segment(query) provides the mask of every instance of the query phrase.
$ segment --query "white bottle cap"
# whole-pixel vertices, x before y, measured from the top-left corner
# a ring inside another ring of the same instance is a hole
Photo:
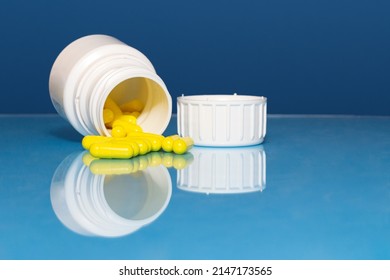
[[[232,95],[204,95],[182,96],[177,99],[178,115],[178,133],[183,137],[189,136],[194,140],[194,144],[200,146],[243,146],[254,145],[262,143],[266,134],[266,114],[267,98],[260,96],[240,95],[234,94]]]

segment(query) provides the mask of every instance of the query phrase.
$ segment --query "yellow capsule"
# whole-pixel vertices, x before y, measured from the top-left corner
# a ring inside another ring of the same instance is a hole
[[[142,128],[139,126],[135,124],[130,123],[121,119],[117,119],[113,122],[112,126],[114,127],[119,126],[123,127],[126,131],[127,133],[138,132],[142,132]]]
[[[141,113],[137,111],[135,111],[131,113],[129,114],[137,119],[140,115]]]
[[[132,112],[136,111],[139,112],[143,110],[144,109],[144,105],[143,104],[140,100],[136,99],[135,99],[121,105],[120,108],[123,112]]]
[[[150,152],[152,151],[152,143],[150,139],[145,137],[133,137],[129,136],[131,137],[126,137],[126,139],[130,140],[128,141],[139,140],[143,140],[141,141],[145,142],[146,145],[149,153]]]
[[[130,124],[131,128],[130,134],[132,132],[143,132],[143,129],[138,125],[134,124]]]
[[[135,124],[136,126],[137,122],[137,118],[135,116],[131,115],[122,115],[119,119],[127,122],[131,124]]]
[[[92,162],[90,166],[89,165],[90,170],[93,174],[100,175],[119,175],[128,174],[132,173],[133,169],[133,167],[132,160],[120,160],[104,159],[100,159]]]
[[[127,132],[126,132],[125,128],[124,128],[121,126],[114,126],[111,131],[111,135],[115,138],[123,138],[127,136]]]
[[[88,166],[90,165],[92,161],[96,160],[98,158],[93,157],[90,153],[86,152],[85,152],[82,157],[82,160],[85,165]]]
[[[107,142],[108,141],[112,139],[113,138],[103,136],[91,135],[86,135],[82,140],[82,145],[84,149],[89,150],[92,144],[99,143]]]
[[[165,167],[170,168],[173,166],[173,161],[174,155],[171,153],[164,153],[162,157],[162,163]]]
[[[131,145],[130,145],[124,141],[121,142],[117,141],[107,141],[109,142],[98,143],[92,144],[90,148],[90,152],[92,156],[99,158],[109,158],[128,159],[132,157],[134,153]]]
[[[165,137],[161,135],[152,133],[140,132],[132,132],[127,135],[129,136],[142,137],[151,138],[155,138],[161,140],[159,141],[163,141]]]
[[[127,138],[131,139],[132,138],[136,138],[147,139],[151,144],[151,151],[159,151],[161,148],[164,137],[160,135],[149,133],[145,133],[133,132],[135,133],[131,133],[127,134]]]
[[[192,138],[188,137],[184,137],[179,139],[174,140],[173,145],[173,152],[176,154],[183,154],[187,152],[193,145],[193,141]]]
[[[119,118],[117,119],[115,119],[113,123],[113,127],[119,126],[123,126],[121,127],[126,128],[127,124],[128,125],[130,124],[126,121],[122,120]]]
[[[132,141],[130,141],[126,140],[127,143],[132,146],[133,150],[133,157],[135,157],[139,155],[140,154],[140,150],[139,146],[136,142]]]
[[[134,138],[129,141],[133,141],[137,143],[139,147],[140,152],[139,153],[140,155],[144,155],[150,152],[151,150],[151,145],[146,139]]]
[[[113,111],[107,108],[105,109],[103,109],[103,119],[105,124],[112,122],[114,119],[114,115]]]
[[[112,98],[108,97],[105,102],[104,107],[104,109],[108,109],[112,111],[114,115],[114,116],[113,120],[117,119],[118,118],[122,115],[122,111],[121,110],[114,100]],[[110,122],[106,123],[106,126],[109,128],[111,128],[113,123],[113,121]]]
[[[170,135],[172,136],[165,137],[165,138],[162,142],[162,149],[166,152],[172,152],[173,150],[173,145],[174,141],[180,138],[179,135]]]
[[[187,153],[183,155],[174,155],[173,162],[173,167],[178,170],[186,168],[187,166],[191,164],[194,158],[192,154],[191,153]]]
[[[151,151],[156,152],[161,150],[162,145],[162,141],[156,138],[150,138],[150,140],[152,144],[152,146]]]
[[[148,143],[144,143],[146,142],[141,140],[143,139],[134,139],[132,140],[126,137],[122,138],[114,138],[112,141],[112,142],[120,145],[122,143],[126,144],[131,146],[133,150],[133,157],[134,157],[148,153],[150,150],[150,144]],[[141,141],[136,141],[136,140],[140,140]]]

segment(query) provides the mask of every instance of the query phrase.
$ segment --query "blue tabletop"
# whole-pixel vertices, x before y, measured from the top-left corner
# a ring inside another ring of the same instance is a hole
[[[390,117],[357,117],[269,116],[266,141],[261,145],[239,148],[207,148],[195,147],[185,156],[157,153],[129,160],[91,162],[88,153],[84,152],[80,144],[82,137],[65,121],[56,115],[0,116],[0,127],[2,134],[0,141],[0,259],[390,259]],[[176,118],[173,117],[165,135],[176,133]]]

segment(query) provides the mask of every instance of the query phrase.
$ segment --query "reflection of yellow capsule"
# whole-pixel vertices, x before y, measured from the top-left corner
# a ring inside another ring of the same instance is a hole
[[[139,162],[138,158],[140,157],[136,157],[132,159],[133,169],[132,173],[135,173],[139,171]]]
[[[133,167],[132,160],[120,160],[104,159],[100,159],[92,162],[90,166],[89,165],[90,170],[93,174],[100,175],[116,175],[129,174],[133,171]]]
[[[148,158],[149,166],[158,166],[162,164],[162,157],[160,152],[152,152],[148,154]]]
[[[165,137],[165,138],[162,142],[162,149],[166,152],[172,152],[173,150],[173,145],[174,141],[180,138],[178,135],[170,135],[172,136]]]
[[[106,142],[112,139],[113,138],[106,137],[104,136],[88,135],[82,139],[82,145],[84,149],[89,150],[92,144]]]
[[[187,166],[191,164],[194,158],[192,154],[191,153],[187,153],[183,155],[174,155],[173,162],[173,167],[178,170],[186,168]]]
[[[163,153],[162,158],[162,163],[165,167],[169,168],[173,166],[173,161],[174,155],[171,153]]]
[[[133,164],[133,170],[132,172],[134,176],[135,174],[133,173],[136,173],[140,171],[144,170],[149,167],[148,155],[142,155],[137,157],[136,157],[132,159],[131,160]]]
[[[114,100],[110,97],[108,97],[105,102],[104,107],[104,109],[108,109],[112,111],[114,115],[113,121],[114,120],[118,118],[122,115],[122,111],[121,110]],[[112,121],[105,124],[109,128],[111,128],[113,123]]]
[[[107,108],[103,110],[103,119],[105,124],[112,122],[114,119],[114,115],[113,111]]]
[[[181,158],[174,158],[173,161],[173,167],[178,170],[184,169],[187,165],[187,163],[185,159]]]
[[[185,153],[193,146],[193,142],[192,138],[188,137],[184,137],[173,141],[173,152],[180,155]]]
[[[109,142],[98,143],[92,144],[90,148],[90,152],[92,156],[100,158],[109,158],[128,159],[132,157],[134,153],[133,152],[132,146],[125,142],[126,141],[119,142],[121,141],[107,141]]]
[[[130,112],[130,113],[135,111],[140,112],[144,109],[144,105],[143,104],[140,100],[136,99],[135,99],[121,105],[120,108],[123,112]]]
[[[88,166],[90,165],[92,161],[96,160],[97,158],[92,156],[90,153],[86,152],[85,152],[82,157],[82,160],[85,165]]]
[[[139,165],[138,170],[140,171],[144,170],[148,167],[149,163],[148,165],[148,160],[146,156],[142,156],[135,158],[138,159]]]

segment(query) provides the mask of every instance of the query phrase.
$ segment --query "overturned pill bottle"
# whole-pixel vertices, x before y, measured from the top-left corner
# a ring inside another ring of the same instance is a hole
[[[172,100],[165,84],[157,74],[152,64],[144,54],[113,37],[105,35],[89,35],[76,40],[70,44],[58,55],[51,69],[49,80],[49,90],[51,99],[56,111],[72,125],[81,135],[98,135],[111,136],[111,128],[107,123],[106,119],[110,110],[106,108],[113,105],[121,109],[118,114],[131,114],[137,117],[137,123],[147,132],[162,134],[168,125],[171,117],[172,109]]]

